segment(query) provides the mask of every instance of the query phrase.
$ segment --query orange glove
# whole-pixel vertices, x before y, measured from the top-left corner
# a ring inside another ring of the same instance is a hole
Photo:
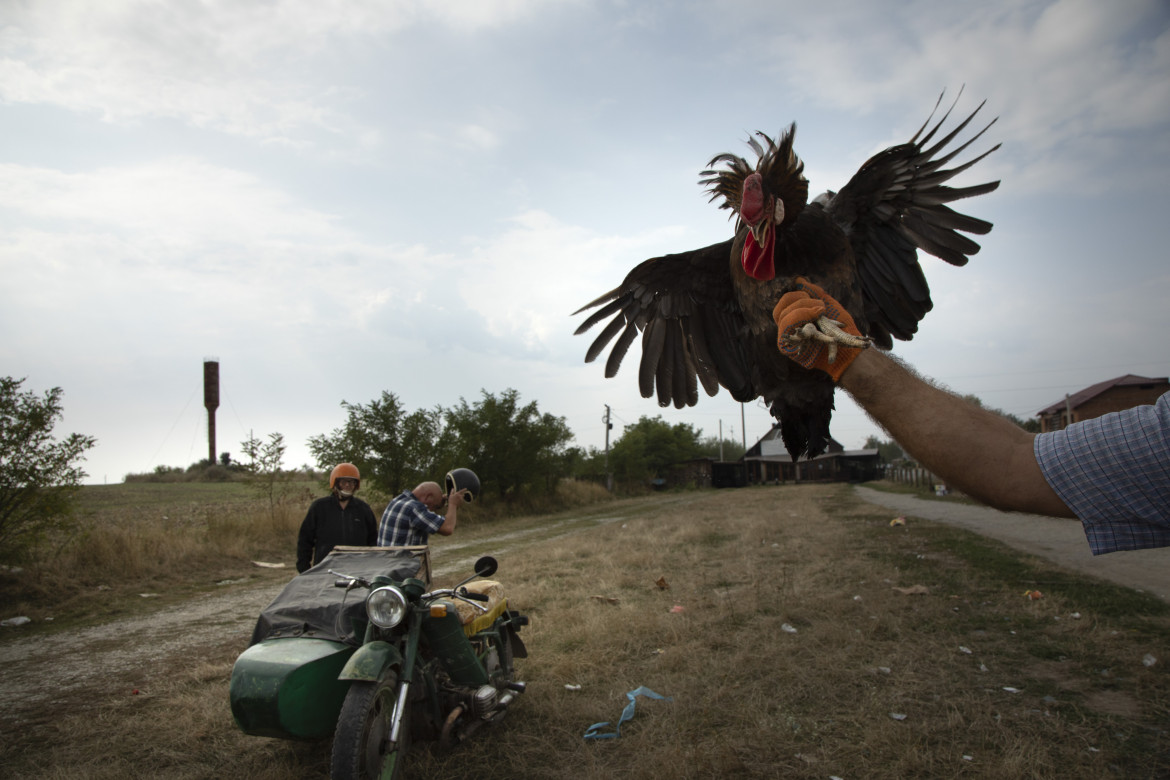
[[[835,359],[830,362],[830,345],[824,341],[811,339],[794,340],[790,338],[807,323],[816,323],[819,317],[824,316],[839,323],[842,331],[860,339],[862,335],[848,312],[831,296],[818,286],[801,277],[795,279],[797,289],[783,295],[773,309],[773,317],[778,327],[777,345],[780,352],[800,365],[808,369],[819,369],[829,374],[835,383],[839,378],[864,346],[858,347],[839,345],[836,351]]]

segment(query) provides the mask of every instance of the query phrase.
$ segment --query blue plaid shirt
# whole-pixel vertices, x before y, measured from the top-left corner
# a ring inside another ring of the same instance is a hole
[[[397,546],[426,545],[431,534],[437,532],[445,521],[444,517],[428,510],[425,504],[419,500],[409,491],[404,491],[389,502],[380,520],[378,532],[378,546]]]
[[[1093,554],[1155,547],[1170,546],[1170,393],[1165,393],[1152,405],[1146,405],[1073,424],[1063,430],[1039,435],[1034,440],[1034,453],[1046,480],[1065,503],[1081,520]]]

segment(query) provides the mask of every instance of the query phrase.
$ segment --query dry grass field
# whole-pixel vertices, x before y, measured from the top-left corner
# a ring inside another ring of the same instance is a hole
[[[561,516],[463,525],[455,537],[435,543],[436,568],[472,553],[495,552],[513,606],[532,616],[523,634],[531,655],[517,665],[529,688],[504,723],[449,753],[417,745],[407,772],[410,778],[833,778],[1170,778],[1170,611],[1165,603],[1131,590],[1079,577],[966,532],[910,518],[905,526],[891,526],[889,512],[858,501],[846,485],[775,487],[671,494],[607,503]],[[0,776],[35,778],[323,778],[327,775],[329,743],[293,743],[244,736],[233,726],[226,690],[233,660],[248,641],[244,630],[196,653],[172,658],[145,672],[139,694],[97,686],[84,698],[42,713],[2,736]],[[585,741],[582,734],[595,721],[616,721],[632,689],[647,686],[671,701],[641,700],[618,740]],[[236,527],[241,561],[266,545]],[[227,572],[235,559],[228,544],[207,558]],[[52,633],[45,633],[45,665],[52,666]],[[182,592],[184,579],[154,575]]]

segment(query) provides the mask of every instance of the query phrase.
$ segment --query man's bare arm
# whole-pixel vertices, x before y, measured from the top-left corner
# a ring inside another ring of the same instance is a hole
[[[860,351],[838,382],[907,452],[953,487],[983,503],[999,509],[1066,517],[1075,516],[1048,485],[1032,452],[1034,436],[997,414],[980,408],[921,379],[897,361],[873,348]]]
[[[444,522],[438,530],[439,535],[449,536],[453,534],[456,528],[457,522],[457,512],[458,508],[463,502],[460,494],[453,492],[448,497],[448,504]]]

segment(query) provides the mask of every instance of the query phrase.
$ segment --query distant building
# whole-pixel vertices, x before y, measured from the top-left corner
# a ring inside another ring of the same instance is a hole
[[[841,444],[830,438],[827,452],[813,459],[794,462],[781,441],[779,426],[775,426],[746,452],[743,458],[748,481],[753,484],[783,482],[830,481],[860,482],[879,478],[882,474],[878,449],[845,450]]]
[[[667,475],[652,481],[652,486],[656,489],[672,488],[741,487],[747,485],[743,461],[717,461],[712,458],[704,457],[672,464],[669,468]]]
[[[1152,404],[1163,394],[1170,390],[1170,379],[1145,377],[1128,374],[1083,389],[1039,411],[1041,432],[1061,430],[1071,423],[1096,418],[1111,412],[1120,411],[1144,404]]]

